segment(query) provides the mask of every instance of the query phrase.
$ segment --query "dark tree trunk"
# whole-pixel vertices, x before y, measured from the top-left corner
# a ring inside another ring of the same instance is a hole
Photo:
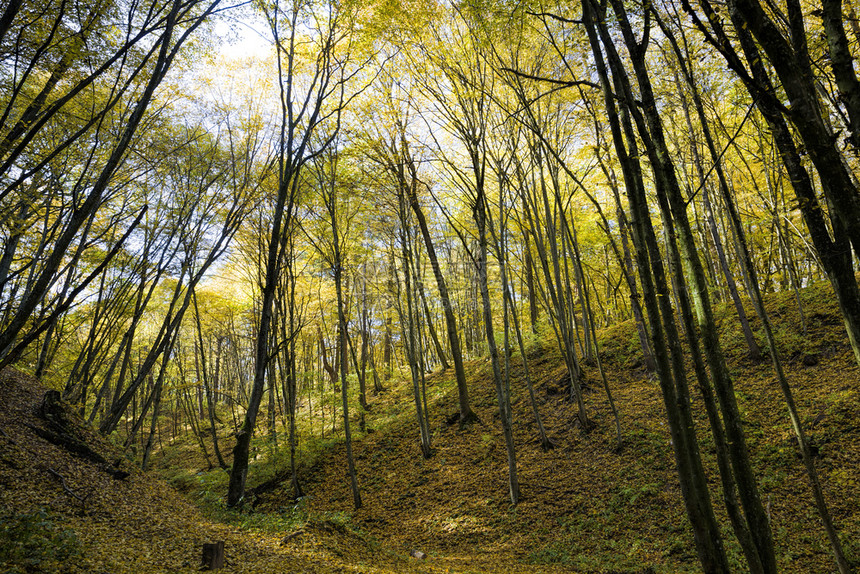
[[[623,123],[619,117],[596,29],[591,1],[583,4],[583,19],[599,74],[614,144],[627,188],[636,258],[650,329],[651,345],[671,433],[680,482],[688,517],[692,527],[701,566],[706,573],[726,573],[730,570],[717,523],[713,512],[701,462],[689,407],[689,396],[684,378],[683,363],[679,369],[670,366],[670,351],[667,340],[671,346],[671,354],[676,367],[682,355],[676,330],[662,260],[648,212],[636,146],[636,141],[626,107],[622,105]],[[612,41],[606,41],[607,52],[613,49]],[[617,84],[622,82],[617,73],[612,76]]]
[[[409,193],[408,202],[417,220],[440,296],[446,322],[446,326],[457,383],[460,418],[460,424],[464,425],[473,422],[477,418],[471,408],[468,393],[457,325],[452,304],[448,290],[447,283],[443,274],[423,211],[418,200],[416,191],[406,185],[405,190]]]

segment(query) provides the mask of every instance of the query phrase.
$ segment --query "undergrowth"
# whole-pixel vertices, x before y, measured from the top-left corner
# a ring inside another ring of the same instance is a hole
[[[71,529],[63,527],[60,521],[42,507],[31,512],[0,517],[0,566],[6,569],[4,574],[59,571],[65,561],[72,559],[82,551],[76,533]]]
[[[387,391],[371,398],[371,409],[366,415],[368,432],[355,434],[356,458],[365,509],[352,511],[345,479],[342,437],[326,425],[327,436],[319,438],[319,427],[300,427],[299,476],[309,496],[293,501],[285,436],[277,449],[265,436],[254,439],[259,455],[249,469],[249,487],[273,480],[281,484],[266,493],[258,507],[250,502],[240,509],[226,509],[227,472],[182,469],[179,455],[167,453],[161,465],[165,477],[214,519],[252,531],[283,533],[322,523],[335,524],[368,539],[386,539],[386,548],[422,545],[434,559],[452,551],[479,552],[482,545],[491,543],[524,563],[585,572],[695,572],[698,567],[675,472],[674,459],[655,375],[645,370],[635,326],[631,320],[600,331],[597,341],[622,418],[624,448],[616,453],[612,428],[595,367],[590,365],[585,400],[598,428],[585,433],[576,426],[564,384],[567,376],[552,332],[545,330],[530,337],[526,352],[544,420],[556,450],[541,453],[534,444],[531,413],[527,414],[520,353],[512,353],[515,412],[524,497],[520,505],[512,509],[504,499],[504,448],[500,440],[488,361],[473,360],[466,369],[473,406],[483,421],[464,430],[445,421],[456,409],[456,391],[452,371],[427,377],[435,456],[425,461],[419,455],[409,386],[386,381]],[[847,374],[855,367],[827,284],[816,284],[802,292],[804,334],[799,306],[790,292],[768,296],[767,307],[804,423],[816,449],[817,461],[841,525],[848,559],[856,561],[860,552],[855,515],[849,508],[857,493],[857,474],[851,462],[860,425],[857,386]],[[716,306],[721,326],[721,341],[736,382],[738,402],[763,499],[772,517],[780,569],[792,573],[829,563],[779,389],[775,383],[759,321],[747,303],[752,326],[765,358],[757,362],[749,359],[733,306],[723,303]],[[714,486],[712,497],[724,530],[728,557],[736,571],[744,571],[744,559],[722,509],[713,453],[714,445],[696,389],[692,398],[703,457]]]

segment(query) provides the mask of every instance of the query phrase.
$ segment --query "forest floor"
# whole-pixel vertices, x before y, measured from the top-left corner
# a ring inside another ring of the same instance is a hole
[[[111,444],[85,428],[78,428],[80,439],[118,467],[73,454],[38,435],[33,428],[51,428],[35,411],[46,391],[35,381],[10,369],[0,380],[0,572],[197,572],[203,542],[226,541],[227,572],[567,572],[598,573],[695,572],[699,570],[679,488],[658,385],[635,358],[641,356],[633,325],[625,322],[601,334],[601,358],[620,416],[623,441],[617,448],[614,423],[596,364],[587,365],[583,393],[594,427],[586,432],[576,424],[566,370],[553,344],[535,345],[528,357],[544,422],[555,449],[541,450],[518,355],[513,357],[512,387],[521,502],[514,508],[507,497],[507,463],[488,360],[470,363],[468,370],[471,399],[481,422],[464,428],[445,422],[458,409],[451,372],[427,379],[434,453],[430,459],[421,458],[413,402],[407,385],[395,385],[372,399],[365,433],[357,433],[354,448],[364,507],[354,511],[341,441],[314,442],[313,456],[303,456],[299,475],[306,497],[293,501],[289,478],[264,456],[250,469],[250,487],[267,478],[272,488],[258,494],[240,514],[221,509],[225,472],[209,470],[194,442],[166,448],[153,457],[159,471],[142,473]],[[827,285],[815,285],[802,293],[806,335],[792,294],[773,295],[768,302],[798,407],[817,454],[816,462],[835,523],[854,565],[860,563],[860,376]],[[723,335],[760,490],[772,522],[780,572],[835,572],[771,364],[747,358],[736,322],[727,314]],[[746,570],[722,509],[710,435],[697,392],[693,402],[714,502],[724,526],[730,559],[739,571]],[[412,550],[426,554],[426,560],[409,557]],[[115,479],[117,469],[130,475]]]
[[[508,501],[506,449],[501,434],[489,361],[470,364],[469,390],[481,423],[462,430],[445,422],[456,410],[456,392],[433,393],[434,386],[452,389],[453,381],[428,380],[435,454],[427,461],[420,456],[414,408],[408,389],[393,389],[376,397],[367,424],[373,431],[355,443],[355,454],[364,507],[353,512],[343,445],[335,445],[300,473],[311,509],[339,511],[349,517],[350,524],[401,555],[416,547],[455,572],[495,572],[498,559],[515,560],[523,572],[554,565],[576,572],[678,572],[699,570],[679,488],[658,382],[641,368],[634,325],[625,323],[601,334],[603,364],[620,416],[624,443],[618,450],[614,422],[596,365],[588,365],[584,385],[585,406],[596,427],[585,433],[575,421],[575,406],[569,401],[567,372],[556,350],[532,351],[529,361],[546,430],[556,448],[542,451],[518,359],[512,374],[515,432],[521,500],[515,508]],[[816,461],[830,508],[851,560],[860,562],[860,375],[827,285],[816,285],[802,293],[807,334],[802,333],[799,310],[790,292],[771,297],[769,307],[802,420],[818,455]],[[729,314],[723,334],[754,465],[773,529],[781,572],[835,572],[823,529],[820,525],[781,394],[769,360],[753,361],[747,357],[737,321]],[[722,509],[711,437],[699,395],[693,391],[697,425],[717,511],[724,525],[730,559],[740,572],[746,570]],[[258,508],[274,510],[290,501],[288,481],[260,501]]]

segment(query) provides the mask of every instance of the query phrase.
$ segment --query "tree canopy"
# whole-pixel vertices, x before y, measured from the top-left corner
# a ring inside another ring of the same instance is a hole
[[[88,421],[149,459],[163,418],[180,419],[198,436],[209,461],[230,471],[227,506],[243,505],[255,435],[290,453],[292,491],[304,494],[294,462],[298,442],[339,427],[344,435],[354,507],[363,505],[351,447],[351,427],[363,432],[374,395],[401,378],[409,380],[421,457],[434,456],[426,374],[453,368],[459,407],[450,420],[465,427],[476,422],[463,360],[487,356],[492,368],[499,428],[505,438],[509,501],[521,498],[510,394],[526,389],[542,448],[551,449],[528,367],[531,343],[552,340],[567,370],[565,392],[576,407],[575,423],[585,434],[597,423],[583,383],[597,373],[622,448],[625,417],[602,366],[597,330],[631,319],[636,325],[641,363],[660,385],[686,509],[701,566],[707,572],[730,571],[724,538],[736,539],[750,572],[776,572],[773,535],[747,444],[747,432],[713,309],[731,304],[751,361],[770,360],[797,440],[816,506],[840,572],[851,570],[828,506],[762,297],[775,291],[793,294],[804,334],[808,323],[799,291],[818,281],[828,280],[856,360],[860,363],[860,293],[855,272],[860,255],[860,82],[853,68],[860,37],[853,0],[754,2],[749,0],[526,2],[265,0],[236,4],[212,0],[10,1],[0,9],[0,364],[31,372],[57,388]],[[701,451],[705,442],[716,451],[720,500],[710,490]],[[690,405],[703,401],[708,423],[695,424]],[[732,532],[721,531],[714,509],[728,514]],[[510,366],[516,352],[523,358],[523,375]]]

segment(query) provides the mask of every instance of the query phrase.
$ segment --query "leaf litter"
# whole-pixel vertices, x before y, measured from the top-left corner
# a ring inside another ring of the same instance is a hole
[[[0,515],[1,525],[32,518],[43,531],[35,546],[70,541],[68,554],[46,552],[35,562],[0,561],[1,572],[198,572],[202,543],[225,540],[226,572],[562,572],[605,573],[695,572],[699,570],[678,484],[657,383],[636,360],[633,326],[627,322],[604,331],[600,350],[622,419],[624,445],[615,449],[614,424],[594,365],[587,366],[584,396],[595,427],[587,432],[579,428],[565,390],[567,372],[550,344],[529,354],[543,416],[554,450],[541,450],[523,386],[520,360],[515,357],[512,374],[515,433],[522,501],[514,508],[507,499],[506,461],[488,363],[479,360],[468,365],[473,406],[482,421],[462,429],[446,420],[456,409],[456,392],[448,372],[427,379],[433,426],[434,456],[422,459],[407,389],[394,386],[375,398],[366,419],[370,430],[354,443],[364,508],[352,510],[342,443],[319,452],[312,466],[299,469],[309,517],[300,525],[281,531],[237,527],[209,519],[191,502],[151,472],[141,472],[109,442],[81,424],[75,428],[80,437],[106,460],[116,461],[129,476],[119,480],[103,467],[46,440],[33,431],[46,425],[35,413],[46,390],[35,380],[11,368],[0,375]],[[772,296],[768,307],[785,338],[786,368],[813,445],[827,499],[851,560],[860,558],[860,516],[860,376],[827,288],[819,285],[804,292],[809,332],[803,339],[792,334],[799,321],[789,296]],[[755,469],[774,533],[781,572],[829,572],[834,568],[770,364],[745,358],[728,314],[724,335]],[[727,525],[719,500],[716,468],[699,397],[694,397],[700,440],[719,518]],[[293,505],[288,478],[255,501],[255,512],[275,513]],[[729,558],[740,564],[741,555],[725,526]],[[0,546],[11,548],[15,540],[0,540]]]

